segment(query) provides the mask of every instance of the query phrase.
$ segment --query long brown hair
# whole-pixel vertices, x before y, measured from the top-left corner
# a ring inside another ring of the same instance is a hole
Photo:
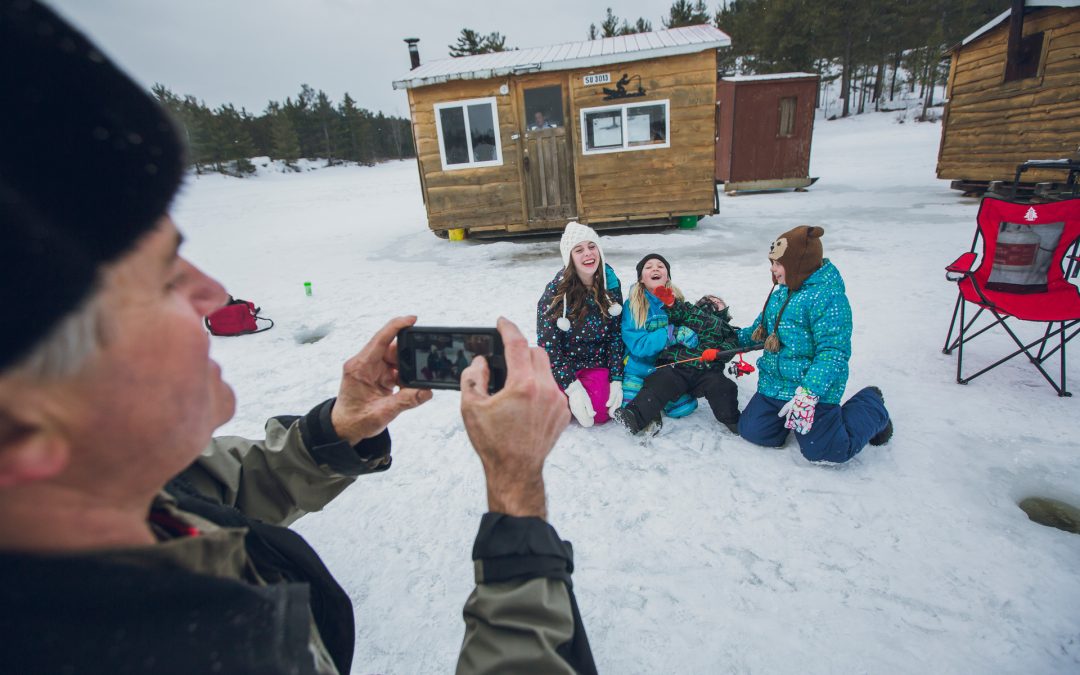
[[[593,275],[592,282],[588,287],[582,281],[571,263],[564,269],[562,277],[556,287],[555,297],[547,311],[547,316],[552,319],[556,319],[563,314],[563,302],[567,303],[566,314],[573,324],[582,320],[587,313],[587,298],[591,297],[600,311],[602,317],[609,318],[608,307],[612,302],[606,291],[606,274],[605,265],[601,264]]]

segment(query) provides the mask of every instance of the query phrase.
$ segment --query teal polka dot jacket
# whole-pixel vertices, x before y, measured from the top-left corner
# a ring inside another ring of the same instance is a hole
[[[774,399],[787,400],[793,397],[797,387],[802,386],[820,397],[820,402],[839,404],[847,383],[851,350],[852,315],[843,280],[838,269],[826,258],[821,268],[808,277],[799,290],[794,293],[783,312],[777,331],[782,346],[778,353],[763,352],[757,361],[759,393]],[[789,294],[786,286],[779,284],[770,296],[763,311],[751,325],[738,331],[739,345],[751,345],[753,332],[763,321],[767,333],[774,325],[778,314]]]

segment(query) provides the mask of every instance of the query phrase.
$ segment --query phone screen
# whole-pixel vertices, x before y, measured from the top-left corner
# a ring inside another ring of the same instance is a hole
[[[502,345],[500,337],[494,329],[433,328],[413,327],[400,331],[398,338],[398,355],[400,378],[403,385],[413,387],[443,389],[460,389],[461,372],[470,365],[475,356],[483,356],[487,359],[491,376],[491,391],[500,388],[505,380],[505,365],[502,355]]]

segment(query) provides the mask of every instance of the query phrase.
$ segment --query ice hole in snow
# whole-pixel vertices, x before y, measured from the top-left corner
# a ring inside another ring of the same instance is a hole
[[[1020,501],[1018,505],[1033,522],[1076,534],[1080,534],[1080,509],[1067,503],[1054,499],[1042,497],[1029,497]]]

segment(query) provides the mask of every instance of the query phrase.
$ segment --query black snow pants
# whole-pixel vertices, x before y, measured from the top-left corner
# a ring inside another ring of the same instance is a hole
[[[660,418],[664,405],[687,393],[696,398],[706,398],[716,419],[723,424],[737,424],[740,414],[738,408],[738,388],[735,382],[725,376],[722,368],[708,368],[704,369],[676,366],[659,368],[645,379],[641,391],[627,407],[632,408],[644,424]]]

